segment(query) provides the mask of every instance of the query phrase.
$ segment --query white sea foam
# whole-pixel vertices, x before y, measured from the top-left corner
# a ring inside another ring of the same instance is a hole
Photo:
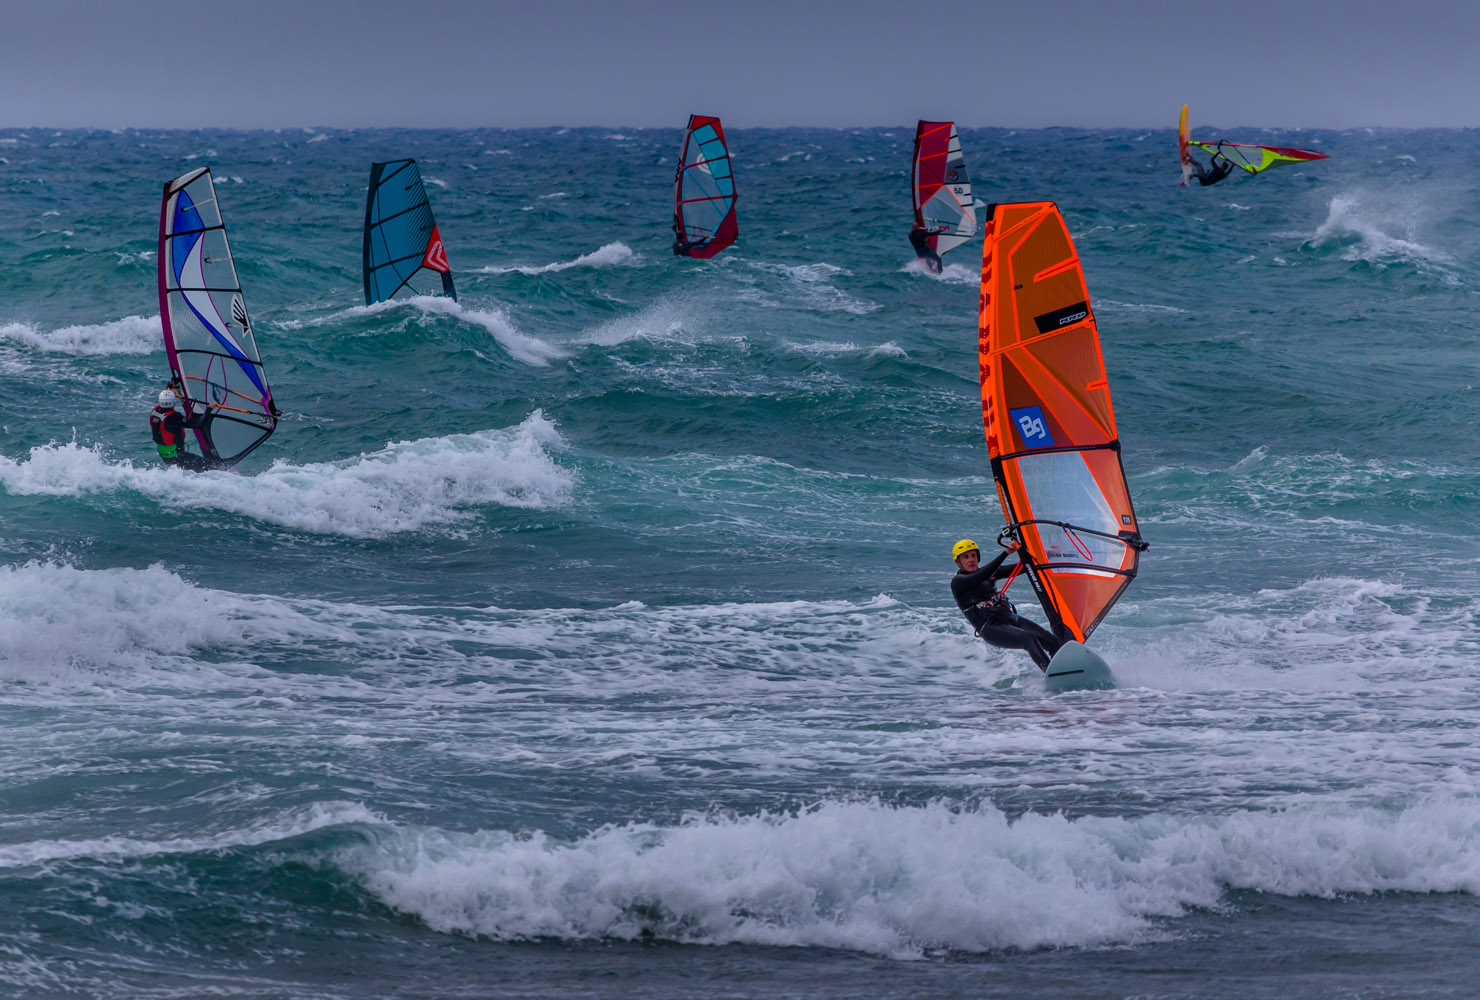
[[[594,251],[581,255],[570,261],[556,262],[544,265],[498,266],[489,266],[478,269],[480,273],[488,273],[495,274],[517,272],[525,275],[534,275],[558,272],[577,267],[604,267],[636,262],[637,258],[629,247],[619,241],[605,245]]]
[[[671,295],[655,300],[634,313],[620,316],[578,335],[574,342],[581,344],[593,344],[607,347],[637,339],[659,342],[693,343],[697,338],[695,326],[702,313],[702,308],[679,296]]]
[[[1161,304],[1131,303],[1107,299],[1100,299],[1095,304],[1096,311],[1105,312],[1123,312],[1149,314],[1172,315],[1186,314],[1190,311],[1183,308]]]
[[[68,326],[52,330],[43,330],[31,323],[10,323],[0,326],[0,341],[7,341],[45,352],[80,355],[147,354],[163,350],[161,321],[159,315],[149,317],[135,315],[102,323]]]
[[[270,817],[247,828],[197,836],[151,840],[122,836],[108,836],[88,839],[31,841],[0,846],[0,870],[78,859],[134,859],[213,852],[268,844],[301,836],[322,829],[378,822],[380,818],[361,805],[346,802],[309,805]]]
[[[1135,943],[1166,935],[1189,909],[1218,906],[1228,888],[1284,895],[1322,897],[1387,891],[1480,893],[1480,806],[1472,799],[1449,799],[1389,810],[1310,805],[1277,811],[1238,811],[1221,815],[1156,814],[1134,818],[1026,814],[1013,819],[989,803],[972,808],[888,806],[877,802],[826,802],[800,812],[746,816],[695,816],[674,827],[639,823],[605,827],[577,840],[562,841],[540,833],[404,831],[347,854],[345,862],[382,901],[439,931],[502,940],[611,938],[841,948],[904,958],[945,950],[968,952]]]
[[[787,345],[800,353],[824,356],[833,356],[860,353],[865,354],[907,358],[907,353],[895,343],[890,341],[877,345],[867,345],[861,346],[850,342],[829,342],[795,343]]]
[[[1328,204],[1328,214],[1310,240],[1312,246],[1346,245],[1341,255],[1344,260],[1365,262],[1381,266],[1401,262],[1433,267],[1447,272],[1441,265],[1452,263],[1452,258],[1442,251],[1424,244],[1413,238],[1421,223],[1426,207],[1420,202],[1403,203],[1388,195],[1375,196],[1359,192],[1351,192],[1333,197]]]
[[[475,309],[445,296],[416,296],[410,298],[386,301],[366,306],[352,306],[341,315],[362,316],[409,308],[431,315],[447,315],[483,327],[515,359],[530,365],[545,366],[552,359],[566,356],[566,350],[520,332],[507,314],[499,308]]]
[[[56,680],[103,671],[170,672],[191,666],[190,653],[199,648],[244,645],[253,635],[300,636],[323,630],[279,601],[205,591],[160,566],[138,569],[80,570],[64,564],[32,562],[18,566],[0,566],[0,670],[7,679]],[[199,613],[208,602],[212,614]]]
[[[567,501],[574,477],[551,458],[549,451],[564,444],[553,424],[537,411],[516,428],[396,443],[345,462],[296,465],[281,460],[255,476],[238,476],[224,472],[196,473],[108,460],[99,448],[84,448],[75,443],[36,446],[23,461],[0,456],[0,486],[13,495],[72,496],[130,490],[176,506],[221,510],[301,531],[357,537],[378,537],[464,521],[476,507],[487,505],[539,508],[557,506]]]
[[[758,263],[754,266],[763,272],[783,276],[791,285],[788,305],[823,311],[839,311],[857,315],[866,315],[882,308],[877,304],[851,296],[831,283],[834,278],[850,276],[851,272],[839,266],[824,262],[816,262],[807,264],[793,265]],[[766,304],[773,304],[764,299],[760,299]]]
[[[901,268],[903,272],[922,276],[948,284],[977,284],[980,280],[980,271],[959,263],[944,263],[941,272],[937,273],[930,270],[924,259],[917,256],[909,261]]]

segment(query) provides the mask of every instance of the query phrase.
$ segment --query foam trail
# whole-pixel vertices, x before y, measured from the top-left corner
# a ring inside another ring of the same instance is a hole
[[[1160,814],[1134,818],[1026,814],[1013,820],[992,805],[895,807],[873,802],[827,802],[799,813],[692,817],[677,827],[641,823],[607,827],[565,843],[542,834],[409,832],[350,855],[348,864],[387,905],[418,917],[435,930],[505,940],[618,938],[843,948],[905,958],[941,950],[974,952],[1133,943],[1164,934],[1157,922],[1220,903],[1228,887],[1294,897],[1387,891],[1480,893],[1480,802],[1463,799],[1420,803],[1391,811],[1314,804],[1296,809],[1209,816]]]
[[[932,272],[926,264],[923,258],[916,257],[905,264],[900,270],[906,273],[917,274],[943,283],[954,284],[977,284],[980,279],[980,272],[962,264],[953,262],[944,264],[942,270],[939,274]]]
[[[787,345],[800,353],[821,356],[834,356],[852,354],[864,354],[872,356],[886,356],[904,358],[909,355],[892,340],[878,345],[862,346],[849,342],[840,342],[795,343]]]
[[[363,806],[353,803],[326,803],[291,810],[245,829],[198,836],[148,840],[118,836],[109,836],[83,840],[45,840],[3,845],[0,849],[0,870],[78,859],[136,859],[215,852],[262,845],[295,838],[320,830],[355,824],[374,824],[378,818]]]
[[[245,477],[224,473],[191,473],[176,469],[109,462],[98,447],[85,448],[73,443],[32,448],[28,461],[0,456],[0,483],[10,494],[68,496],[131,490],[165,503],[227,511],[298,530],[355,537],[377,537],[459,522],[471,516],[470,508],[489,504],[530,508],[557,507],[567,499],[575,477],[553,461],[546,449],[564,446],[559,432],[538,410],[516,428],[396,443],[346,462],[296,465],[280,460],[264,473]]]
[[[11,341],[42,352],[88,355],[147,354],[163,350],[161,321],[158,315],[150,317],[133,315],[98,324],[72,325],[45,332],[33,324],[14,322],[0,326],[0,341]]]
[[[626,263],[634,258],[634,252],[621,241],[607,244],[592,252],[582,255],[571,261],[557,262],[540,266],[516,266],[512,267],[490,266],[478,269],[478,273],[498,274],[515,272],[530,276],[547,273],[552,273],[578,267],[604,267]]]
[[[357,316],[374,315],[386,311],[410,307],[427,314],[449,315],[482,327],[515,359],[534,366],[546,366],[551,359],[565,357],[567,352],[556,346],[546,343],[519,331],[505,313],[498,309],[479,310],[470,308],[446,296],[417,296],[405,299],[391,300],[366,306],[354,306],[344,311],[342,315]]]

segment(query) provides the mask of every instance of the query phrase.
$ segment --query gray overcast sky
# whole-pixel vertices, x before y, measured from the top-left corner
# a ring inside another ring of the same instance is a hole
[[[343,126],[678,126],[692,110],[720,115],[732,127],[906,125],[918,118],[953,118],[965,125],[1170,127],[1186,101],[1195,125],[1312,127],[1480,125],[1480,3],[1443,0],[1191,0],[1118,3],[1101,0],[1021,0],[1011,3],[809,0],[645,0],[485,2],[470,0],[0,0],[0,126],[197,127]]]

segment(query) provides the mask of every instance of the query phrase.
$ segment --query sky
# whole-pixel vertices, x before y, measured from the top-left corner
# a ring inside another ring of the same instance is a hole
[[[0,127],[387,127],[680,126],[691,112],[720,115],[728,127],[903,126],[920,118],[953,119],[966,126],[1172,127],[1183,102],[1191,104],[1193,125],[1346,128],[1366,126],[1480,126],[1480,3],[1445,0],[1144,0],[1020,0],[1014,3],[905,0],[520,0],[516,2],[460,0],[0,0]]]

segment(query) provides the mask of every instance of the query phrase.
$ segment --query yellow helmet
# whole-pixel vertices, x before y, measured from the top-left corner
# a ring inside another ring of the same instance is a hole
[[[953,560],[959,559],[964,554],[971,551],[979,551],[979,546],[972,539],[963,539],[954,544],[953,550]]]

